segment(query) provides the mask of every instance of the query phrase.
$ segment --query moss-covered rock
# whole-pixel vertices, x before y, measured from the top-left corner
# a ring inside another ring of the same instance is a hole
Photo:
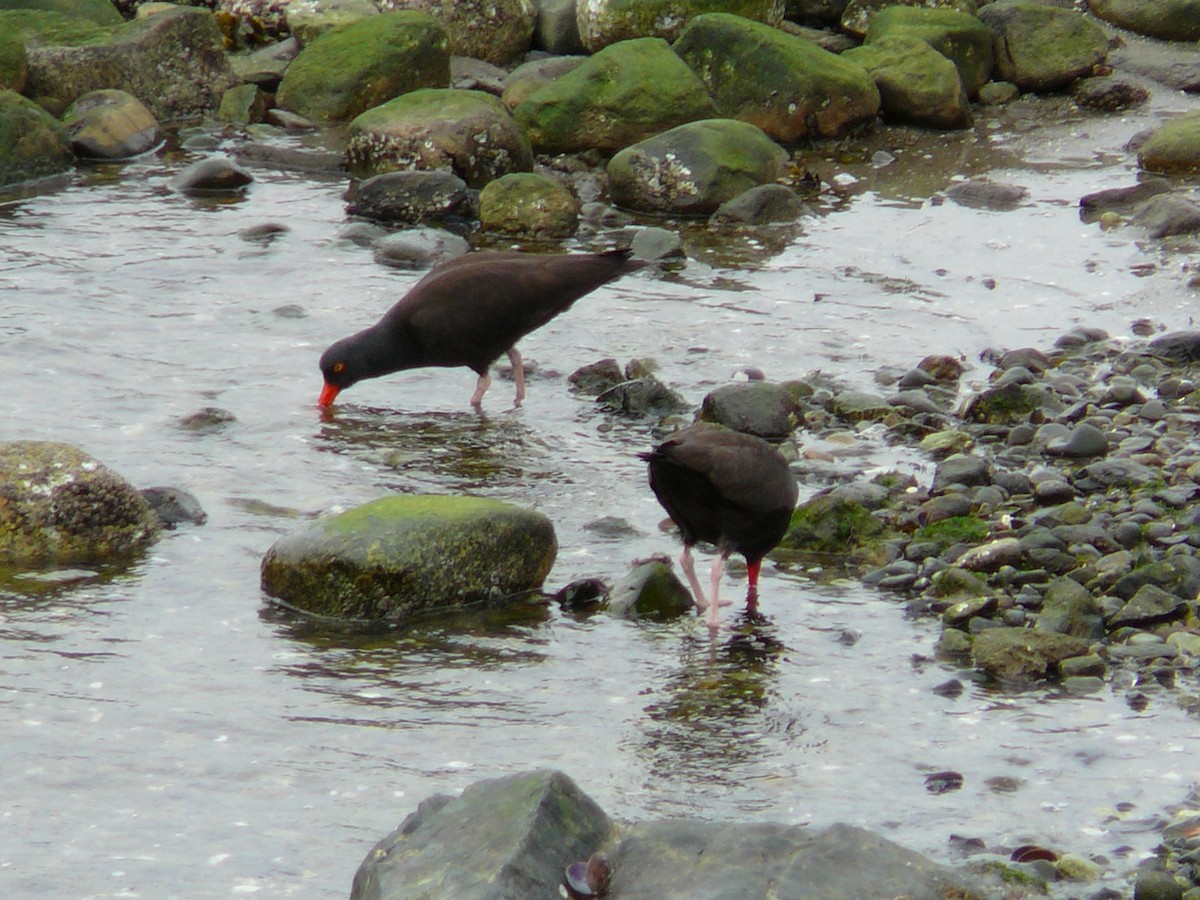
[[[679,579],[669,561],[657,558],[635,563],[632,569],[612,587],[609,593],[606,609],[610,615],[626,618],[645,618],[658,619],[676,617],[692,611],[695,607],[693,599],[687,588]]]
[[[929,9],[901,6],[893,6],[880,11],[872,17],[865,38],[867,44],[893,39],[922,40],[954,63],[969,97],[974,97],[991,76],[994,64],[994,55],[991,30],[974,15],[948,9]]]
[[[992,30],[996,77],[1015,84],[1023,91],[1046,92],[1061,89],[1077,79],[1092,74],[1107,58],[1108,40],[1104,30],[1093,21],[1072,10],[1059,8],[1028,0],[997,0],[980,9],[979,18]]]
[[[83,19],[98,25],[107,26],[123,24],[124,20],[117,8],[108,0],[0,0],[0,10],[13,10],[20,9],[56,12],[67,16]]]
[[[433,16],[446,30],[449,40],[449,52],[453,55],[483,60],[498,65],[509,64],[529,50],[532,42],[537,11],[532,0],[414,0],[406,0],[410,8],[417,8]]]
[[[568,188],[559,181],[534,173],[512,173],[490,182],[481,192],[479,197],[481,226],[486,231],[515,235],[556,239],[573,235],[578,227],[580,203]]]
[[[514,108],[514,115],[539,153],[577,152],[592,148],[608,154],[681,124],[713,116],[716,110],[704,86],[662,39],[646,38],[618,43],[601,50],[582,64],[532,93]]]
[[[1166,174],[1186,174],[1200,171],[1200,111],[1182,115],[1168,121],[1154,131],[1138,150],[1139,165],[1147,171]]]
[[[12,90],[21,93],[25,88],[28,78],[28,59],[23,42],[11,34],[1,34],[0,39],[0,89]]]
[[[1200,0],[1088,0],[1089,10],[1099,18],[1123,28],[1158,39],[1174,41],[1200,41]]]
[[[429,170],[448,169],[472,187],[480,187],[510,172],[527,172],[533,169],[533,156],[528,140],[498,98],[480,91],[429,88],[408,92],[362,114],[349,123],[347,152],[349,168],[354,175],[363,177],[412,168]]]
[[[1058,667],[1063,660],[1088,654],[1090,645],[1088,640],[1060,633],[1022,628],[996,627],[983,630],[973,639],[972,652],[975,663],[980,669],[1003,681],[1027,684],[1060,675]]]
[[[716,12],[726,13],[772,26],[780,25],[784,11],[783,4],[777,0],[590,0],[576,4],[577,24],[580,38],[587,51],[594,52],[619,41],[655,36],[673,42],[689,21],[699,15]]]
[[[711,214],[723,203],[753,186],[774,181],[784,174],[789,157],[787,153],[756,127],[748,123],[731,119],[710,119],[682,125],[629,147],[615,155],[607,167],[612,199],[617,205],[645,212],[686,216],[703,216]]]
[[[364,19],[326,31],[304,48],[288,68],[278,90],[277,101],[280,106],[320,123],[345,121],[404,93],[422,88],[446,88],[450,82],[448,37],[443,27],[428,14],[409,10],[402,10]]]
[[[880,96],[873,79],[861,66],[829,52],[809,41],[734,15],[715,13],[695,17],[684,30],[672,48],[699,78],[713,98],[721,114],[754,124],[774,139],[789,144],[810,137],[836,137],[854,126],[874,120],[880,108]]]
[[[61,443],[36,441],[0,442],[0,564],[14,566],[85,564],[124,560],[144,548],[158,533],[158,519],[139,491],[118,475],[75,446]]]
[[[779,546],[771,555],[784,560],[806,554],[840,557],[846,564],[869,564],[882,562],[882,544],[888,534],[885,525],[862,504],[826,493],[801,503],[793,513],[789,527]]]
[[[864,67],[875,81],[880,94],[883,115],[887,120],[913,123],[927,127],[951,129],[965,127],[972,122],[969,99],[958,70],[954,63],[923,41],[912,38],[890,37],[844,52],[843,57]]]
[[[17,183],[66,171],[73,165],[74,158],[69,148],[69,137],[61,123],[36,104],[11,90],[0,90],[0,186]]]
[[[145,106],[135,97],[123,91],[110,89],[89,92],[70,105],[64,114],[63,121],[70,137],[70,146],[76,156],[87,159],[111,160],[128,158],[148,151],[158,144],[160,137],[159,123]]]
[[[870,24],[876,14],[884,9],[900,6],[947,10],[974,16],[978,10],[978,4],[973,0],[850,0],[844,6],[840,18],[840,24],[843,30],[852,35],[863,37],[869,29]]]
[[[449,496],[402,495],[385,497],[338,515],[326,516],[278,540],[265,555],[261,568],[262,586],[266,593],[304,612],[339,619],[402,622],[414,616],[462,608],[490,601],[500,601],[540,587],[554,562],[557,546],[553,526],[544,515],[496,500]]]
[[[215,112],[223,92],[235,82],[215,15],[206,10],[180,7],[114,27],[98,27],[86,20],[47,13],[8,22],[6,16],[22,17],[20,13],[0,14],[0,34],[10,27],[20,32],[28,53],[29,77],[25,92],[50,109],[61,110],[83,94],[100,89],[121,89],[138,98],[160,121]]]

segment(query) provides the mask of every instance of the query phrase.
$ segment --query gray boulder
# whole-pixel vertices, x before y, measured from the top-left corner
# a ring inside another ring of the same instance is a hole
[[[980,9],[979,18],[993,31],[993,48],[997,78],[1017,85],[1022,91],[1049,92],[1065,87],[1078,78],[1092,74],[1107,59],[1108,39],[1102,28],[1077,12],[1027,0],[998,0]]]
[[[223,38],[215,16],[207,10],[180,7],[109,29],[89,32],[74,46],[61,32],[25,33],[29,72],[26,93],[51,106],[63,109],[77,98],[93,90],[120,89],[138,98],[160,120],[215,113],[224,92],[235,80],[224,49]]]
[[[1058,666],[1065,659],[1084,655],[1089,652],[1090,642],[1084,638],[1048,631],[1008,627],[995,627],[983,630],[973,639],[972,652],[975,664],[982,670],[995,677],[1008,682],[1027,684],[1060,674]]]
[[[590,0],[577,3],[577,26],[583,46],[592,53],[619,41],[647,37],[659,37],[670,42],[675,40],[686,25],[698,15],[720,12],[763,23],[773,27],[780,24],[785,9],[782,0]]]
[[[754,186],[774,182],[785,173],[789,158],[788,153],[754,125],[733,119],[709,119],[680,126],[629,147],[614,155],[607,168],[612,199],[617,205],[642,212],[689,216],[706,216],[716,211],[722,204]]]
[[[874,81],[862,66],[827,51],[812,42],[737,16],[717,12],[694,18],[683,31],[672,48],[694,72],[712,96],[720,114],[754,124],[773,139],[790,144],[811,137],[838,137],[854,126],[874,121],[880,107],[880,97]]]
[[[339,619],[402,622],[413,616],[503,601],[540,587],[554,562],[557,546],[553,526],[544,515],[496,500],[450,496],[400,495],[385,497],[340,514],[323,517],[275,542],[265,556],[261,566],[262,586],[266,593],[304,612]]]
[[[302,50],[288,68],[278,90],[277,101],[280,106],[318,123],[346,121],[401,94],[421,88],[445,88],[451,83],[447,33],[431,16],[413,11],[398,11],[360,20],[325,32]]]
[[[763,381],[743,383],[733,383],[717,388],[705,396],[698,419],[723,425],[733,430],[776,441],[786,438],[798,425],[803,415],[793,395],[784,385]]]
[[[534,159],[528,139],[498,98],[477,90],[429,89],[411,91],[365,112],[351,122],[348,131],[347,158],[350,171],[359,178],[403,169],[450,170],[471,187],[480,187],[507,173],[532,171]]]
[[[63,122],[69,133],[71,150],[80,158],[106,160],[126,159],[146,152],[154,148],[160,142],[160,131],[158,122],[146,107],[134,96],[119,90],[100,90],[85,94],[69,106],[63,117]]]
[[[78,448],[64,443],[37,441],[10,441],[0,443],[0,565],[25,566],[97,563],[125,559],[142,550],[159,532],[158,520],[141,493],[120,476]]]
[[[451,173],[443,171],[400,171],[374,176],[359,183],[353,188],[347,204],[347,213],[379,222],[413,224],[438,221],[457,216],[469,218],[474,216],[471,199],[465,182]]]
[[[67,171],[74,163],[67,132],[60,122],[35,103],[11,90],[0,90],[0,186],[18,183]]]
[[[1101,639],[1106,631],[1100,609],[1091,592],[1075,580],[1067,577],[1058,577],[1051,582],[1045,593],[1042,607],[1035,626],[1039,630],[1056,632],[1092,640]]]
[[[744,225],[751,226],[785,222],[793,222],[811,211],[803,199],[787,186],[780,184],[766,184],[753,187],[722,204],[710,218],[710,225]]]
[[[610,153],[683,123],[713,116],[715,108],[702,83],[661,38],[646,38],[626,41],[607,47],[565,74],[532,93],[514,109],[514,115],[539,153],[577,152],[592,149]]]
[[[611,616],[634,619],[644,617],[653,619],[672,618],[691,612],[695,607],[691,594],[676,574],[669,560],[659,557],[635,562],[629,572],[614,584],[608,593],[606,610]]]
[[[458,796],[434,795],[422,801],[398,828],[373,847],[355,874],[350,896],[352,900],[524,900],[557,897],[566,864],[589,857],[608,837],[612,828],[607,814],[564,773],[548,770],[537,770],[473,783]]]

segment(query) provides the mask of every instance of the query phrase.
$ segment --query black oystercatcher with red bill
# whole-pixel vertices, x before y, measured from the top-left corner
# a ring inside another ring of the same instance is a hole
[[[709,628],[719,628],[719,586],[726,560],[735,550],[746,558],[749,583],[747,602],[751,611],[757,606],[757,584],[762,558],[779,543],[787,529],[798,495],[798,485],[783,456],[772,445],[757,437],[713,426],[695,425],[681,430],[641,457],[649,463],[649,484],[660,502],[679,529],[684,546],[680,561],[700,611],[707,610]],[[692,546],[700,540],[715,545],[719,553],[711,572],[711,598],[706,598],[697,578],[691,552]]]
[[[630,259],[628,249],[600,253],[556,255],[495,251],[470,253],[438,265],[423,278],[374,325],[332,344],[321,356],[320,367],[326,382],[318,400],[320,406],[327,409],[342,390],[360,381],[412,368],[467,366],[479,375],[470,403],[478,409],[490,384],[489,367],[506,352],[513,365],[517,407],[525,396],[524,373],[516,342],[569,308],[580,297],[646,263]]]

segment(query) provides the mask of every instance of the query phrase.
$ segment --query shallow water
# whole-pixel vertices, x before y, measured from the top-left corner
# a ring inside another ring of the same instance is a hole
[[[655,358],[662,378],[694,402],[748,364],[779,380],[817,370],[868,388],[880,366],[910,367],[928,353],[958,352],[975,366],[968,381],[987,377],[977,355],[987,347],[1045,346],[1077,323],[1126,335],[1137,318],[1171,330],[1191,325],[1196,244],[1163,250],[1130,228],[1108,231],[1079,220],[1078,196],[1137,178],[1124,142],[1144,124],[1198,105],[1196,99],[1163,92],[1134,117],[1098,117],[1021,103],[959,136],[889,130],[874,139],[895,162],[815,154],[804,163],[845,191],[802,225],[715,254],[701,230],[688,231],[693,260],[681,271],[639,273],[598,292],[522,344],[539,367],[522,410],[510,412],[511,384],[498,380],[478,417],[466,405],[475,377],[465,370],[422,370],[362,384],[345,393],[332,421],[317,416],[317,355],[329,341],[371,323],[418,275],[378,267],[366,250],[341,240],[343,182],[256,168],[255,186],[240,202],[195,201],[164,190],[186,157],[80,171],[65,187],[0,204],[0,436],[75,442],[140,486],[178,484],[199,496],[210,520],[169,534],[125,573],[47,572],[0,586],[0,713],[6,786],[0,818],[0,892],[5,896],[148,897],[345,896],[361,857],[427,795],[533,766],[561,767],[618,819],[694,815],[718,819],[861,824],[945,862],[956,859],[954,838],[978,838],[996,849],[1031,842],[1104,859],[1114,883],[1158,842],[1153,825],[1186,794],[1200,757],[1196,727],[1162,690],[1139,712],[1125,702],[1123,683],[1090,697],[995,692],[932,656],[936,624],[907,617],[900,599],[812,573],[764,572],[763,624],[726,629],[714,641],[696,620],[656,624],[574,617],[546,607],[432,623],[399,635],[345,635],[298,622],[266,605],[257,585],[261,554],[303,518],[396,491],[475,492],[539,509],[554,520],[561,549],[548,588],[585,576],[619,577],[633,558],[676,550],[635,455],[654,439],[653,423],[615,418],[567,391],[564,374],[604,356]],[[929,199],[959,172],[1028,187],[1028,201],[1013,212],[978,211]],[[928,479],[927,461],[885,450],[868,436],[842,452],[859,471],[898,466]],[[237,421],[211,432],[182,429],[179,419],[209,405],[233,412]],[[963,773],[963,789],[934,795],[924,778],[944,769]],[[238,231],[270,221],[290,229],[265,244],[243,240]],[[953,676],[967,682],[957,699],[931,690]],[[625,521],[628,532],[588,528],[604,516]],[[809,492],[831,475],[801,470]]]

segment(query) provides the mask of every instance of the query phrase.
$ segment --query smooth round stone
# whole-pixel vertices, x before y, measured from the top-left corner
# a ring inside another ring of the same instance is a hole
[[[1046,447],[1047,454],[1077,459],[1098,457],[1106,455],[1108,451],[1108,439],[1100,429],[1087,423],[1080,423],[1067,437],[1053,439]]]

